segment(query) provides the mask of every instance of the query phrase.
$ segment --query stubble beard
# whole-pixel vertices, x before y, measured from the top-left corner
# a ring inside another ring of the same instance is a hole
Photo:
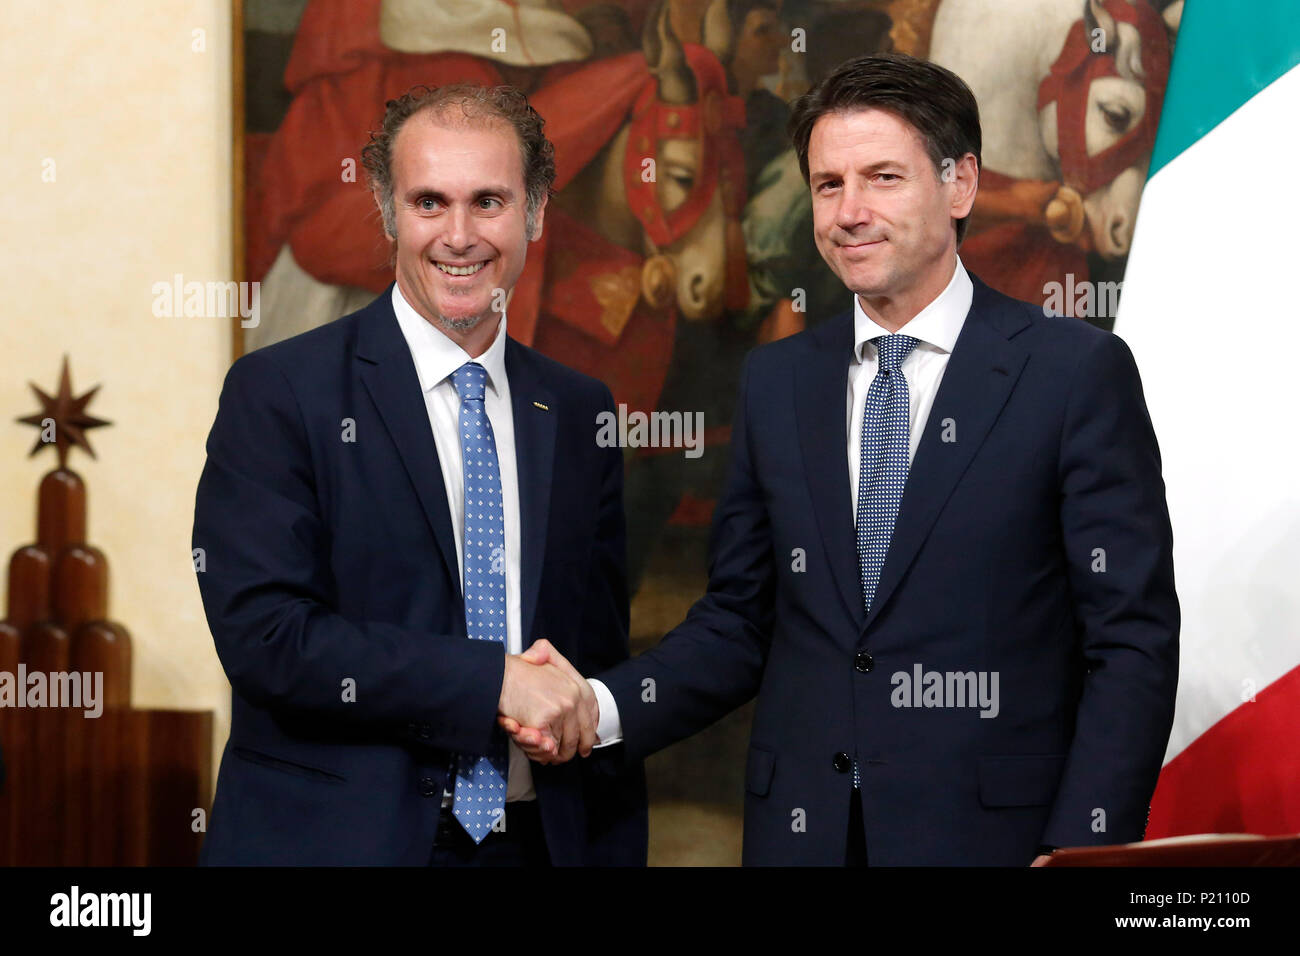
[[[496,313],[489,311],[478,315],[461,318],[452,318],[438,313],[437,318],[438,324],[447,330],[461,334],[469,332]]]

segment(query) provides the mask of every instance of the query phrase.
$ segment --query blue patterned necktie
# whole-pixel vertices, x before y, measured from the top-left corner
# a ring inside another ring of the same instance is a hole
[[[858,495],[856,510],[856,536],[860,575],[865,609],[869,614],[889,546],[909,469],[909,391],[900,364],[918,343],[917,338],[895,334],[872,339],[878,350],[878,371],[870,385],[864,407],[861,436]],[[856,759],[853,766],[855,788],[860,788],[860,774]]]
[[[486,370],[478,363],[465,363],[451,375],[460,400],[459,427],[461,438],[464,482],[463,587],[468,639],[495,641],[505,647],[506,631],[505,557],[502,495],[495,439],[485,407]],[[481,843],[505,808],[508,755],[503,731],[494,727],[489,753],[482,755],[458,755],[452,814],[476,843]]]
[[[900,365],[919,341],[913,337],[896,334],[874,338],[879,357],[878,370],[869,388],[864,407],[861,435],[857,515],[857,548],[865,611],[870,611],[892,534],[909,468],[909,392]]]

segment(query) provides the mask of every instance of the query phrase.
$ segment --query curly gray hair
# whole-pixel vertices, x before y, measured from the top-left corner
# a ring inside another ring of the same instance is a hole
[[[554,147],[544,134],[544,120],[528,102],[525,94],[517,88],[505,85],[490,87],[469,83],[456,83],[439,87],[417,86],[387,103],[380,130],[372,132],[360,155],[371,187],[377,194],[386,235],[396,237],[396,218],[392,171],[392,152],[394,139],[406,120],[415,114],[427,110],[439,113],[458,106],[467,121],[501,120],[513,128],[519,138],[526,196],[525,217],[528,239],[534,238],[537,214],[544,200],[551,196],[555,175]]]

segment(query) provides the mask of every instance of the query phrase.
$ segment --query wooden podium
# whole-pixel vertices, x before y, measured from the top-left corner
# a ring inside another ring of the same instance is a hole
[[[1198,834],[1112,846],[1063,849],[1053,853],[1044,867],[1300,867],[1300,835],[1267,837],[1250,834]]]
[[[51,443],[58,452],[60,465],[42,478],[38,497],[36,542],[15,550],[8,567],[8,606],[0,627],[0,752],[6,776],[0,787],[0,864],[39,866],[78,865],[182,865],[195,863],[210,806],[212,712],[141,710],[131,707],[131,640],[126,628],[108,618],[108,560],[86,540],[86,490],[81,477],[65,467],[68,453],[74,445],[93,455],[84,430],[109,423],[85,414],[85,407],[98,388],[74,399],[65,356],[59,391],[52,397],[33,385],[43,411],[19,420],[42,429],[32,455]]]
[[[0,740],[8,776],[0,791],[0,865],[39,866],[194,865],[203,833],[195,831],[196,818],[206,821],[211,780],[212,713],[115,708],[89,719],[81,711],[61,709],[7,711],[0,718]]]

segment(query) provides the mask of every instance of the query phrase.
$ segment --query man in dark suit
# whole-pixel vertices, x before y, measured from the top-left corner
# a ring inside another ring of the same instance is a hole
[[[603,671],[628,657],[621,452],[595,444],[593,421],[614,406],[609,389],[507,338],[505,305],[523,266],[528,242],[539,237],[554,175],[554,156],[540,118],[518,90],[455,85],[414,91],[389,103],[384,123],[362,153],[387,234],[396,241],[396,283],[366,308],[319,328],[241,357],[228,372],[197,493],[193,546],[203,551],[198,583],[216,647],[232,687],[232,716],[202,861],[208,864],[645,864],[647,833],[644,783],[639,758],[625,760],[619,745],[594,750],[596,710],[591,688],[554,665],[527,663],[519,654],[541,635],[585,670]],[[555,758],[589,757],[554,767],[531,765],[496,724],[502,710],[545,730]]]
[[[815,239],[824,259],[854,295],[853,309],[750,354],[744,369],[733,433],[731,475],[714,517],[708,591],[655,649],[599,675],[600,740],[622,739],[629,757],[645,755],[691,735],[757,694],[745,779],[744,860],[746,864],[1029,865],[1058,847],[1139,841],[1171,726],[1176,685],[1179,615],[1159,454],[1132,355],[1119,337],[1000,294],[964,271],[956,252],[977,190],[980,136],[977,102],[961,79],[937,66],[892,53],[849,60],[796,103],[790,129],[813,199]],[[542,761],[537,729],[503,718],[519,743]],[[562,654],[541,646],[529,656],[566,666]]]

